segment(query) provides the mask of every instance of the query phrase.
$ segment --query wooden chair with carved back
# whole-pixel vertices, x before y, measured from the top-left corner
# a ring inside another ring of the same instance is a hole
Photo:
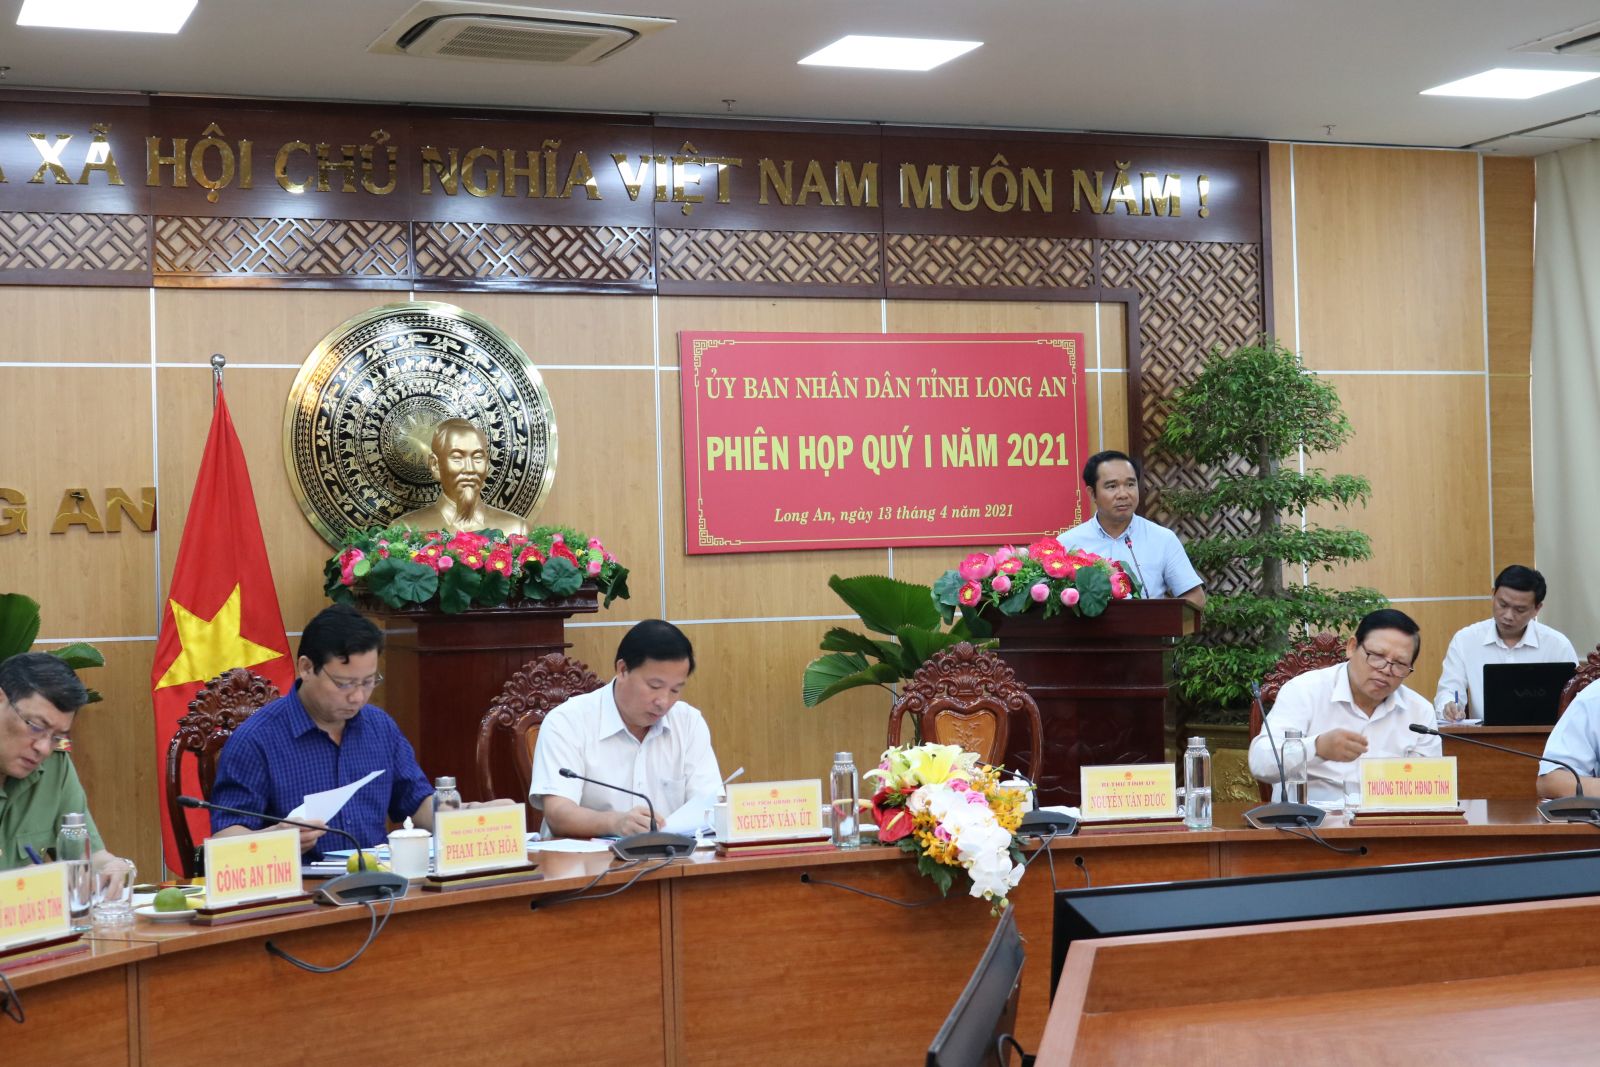
[[[238,725],[260,708],[282,695],[274,684],[245,668],[236,668],[225,672],[205,683],[188,705],[188,712],[180,718],[168,746],[165,774],[166,803],[185,881],[203,873],[201,850],[196,846],[188,820],[189,809],[181,807],[177,800],[184,792],[183,765],[186,752],[196,761],[200,794],[208,799],[215,780],[219,753]]]
[[[1558,716],[1564,714],[1568,707],[1583,689],[1600,677],[1600,645],[1594,651],[1590,652],[1585,661],[1580,664],[1576,672],[1563,688],[1558,703]]]
[[[524,664],[506,683],[480,721],[476,750],[480,797],[497,797],[492,769],[498,763],[504,767],[503,753],[508,749],[514,773],[513,795],[527,797],[538,730],[549,712],[572,697],[598,689],[602,683],[586,663],[559,653],[550,653]],[[528,830],[537,830],[542,822],[542,812],[528,805]]]
[[[1309,671],[1335,665],[1346,661],[1346,642],[1336,634],[1324,631],[1296,643],[1263,679],[1260,704],[1252,702],[1249,734],[1251,741],[1262,731],[1264,711],[1274,704],[1284,684],[1293,678]],[[1257,783],[1262,802],[1270,802],[1272,787],[1264,783]]]
[[[958,745],[977,754],[985,764],[1004,765],[1015,720],[1024,719],[1030,732],[1027,766],[1006,768],[1036,778],[1041,761],[1042,723],[1037,703],[1007,664],[995,653],[963,641],[933,656],[916,671],[889,713],[888,746],[900,745],[902,721],[907,714],[915,718],[923,742]]]

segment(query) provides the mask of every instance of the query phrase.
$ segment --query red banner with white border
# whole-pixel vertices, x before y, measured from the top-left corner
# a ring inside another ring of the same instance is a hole
[[[828,334],[683,331],[679,336],[688,554],[1022,543],[1082,521],[1089,505],[1078,474],[1088,453],[1086,347],[1082,333],[974,334]]]

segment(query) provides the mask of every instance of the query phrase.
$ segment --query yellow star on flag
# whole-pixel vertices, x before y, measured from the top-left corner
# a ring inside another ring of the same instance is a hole
[[[241,635],[241,588],[236,584],[227,599],[211,619],[200,618],[173,599],[170,603],[182,650],[157,684],[156,689],[197,681],[205,682],[229,669],[254,666],[281,657],[282,651],[253,643]]]

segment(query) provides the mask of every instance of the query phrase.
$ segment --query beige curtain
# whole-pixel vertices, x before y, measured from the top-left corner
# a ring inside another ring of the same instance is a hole
[[[1600,404],[1600,145],[1599,141],[1540,157],[1536,162],[1536,215],[1532,340],[1532,430],[1536,564],[1546,577],[1551,591],[1541,620],[1566,633],[1582,655],[1600,639]]]

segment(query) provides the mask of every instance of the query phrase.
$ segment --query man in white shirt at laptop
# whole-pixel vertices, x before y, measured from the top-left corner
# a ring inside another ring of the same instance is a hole
[[[1433,726],[1434,712],[1427,699],[1400,683],[1412,673],[1420,648],[1420,629],[1413,619],[1396,609],[1381,609],[1365,615],[1347,646],[1347,662],[1301,674],[1284,684],[1268,716],[1272,732],[1264,728],[1251,742],[1248,755],[1250,772],[1261,782],[1278,785],[1280,777],[1271,739],[1281,748],[1288,729],[1300,729],[1307,751],[1308,801],[1343,801],[1345,782],[1359,775],[1358,761],[1362,756],[1436,757],[1442,754],[1440,738],[1410,732],[1411,724]]]
[[[1434,701],[1441,722],[1483,717],[1483,669],[1486,664],[1577,662],[1578,658],[1567,636],[1537,621],[1548,587],[1539,571],[1520,565],[1510,565],[1495,578],[1492,601],[1492,617],[1459,630],[1449,644]]]
[[[550,712],[538,732],[529,791],[530,802],[545,813],[541,832],[544,837],[624,836],[651,830],[649,807],[631,794],[559,775],[562,768],[648,795],[660,825],[692,796],[720,796],[721,776],[707,726],[699,710],[678,699],[695,665],[691,641],[675,626],[662,620],[644,620],[629,630],[618,646],[612,683],[568,700]]]
[[[1106,558],[1119,560],[1139,582],[1143,598],[1180,597],[1203,609],[1206,597],[1202,582],[1174,532],[1135,514],[1140,501],[1140,470],[1137,462],[1125,453],[1108,449],[1089,457],[1082,474],[1097,509],[1091,519],[1056,536],[1064,548],[1089,551]]]

